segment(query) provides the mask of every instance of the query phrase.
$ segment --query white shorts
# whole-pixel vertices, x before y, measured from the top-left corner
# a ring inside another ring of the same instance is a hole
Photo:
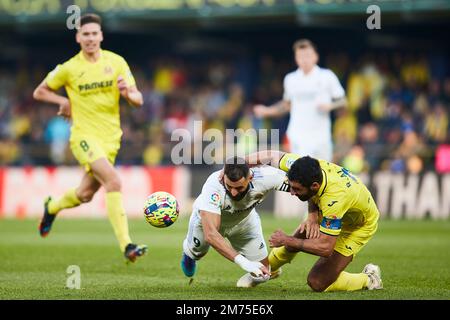
[[[219,233],[225,238],[227,238],[233,248],[241,254],[251,261],[260,261],[266,258],[268,255],[267,247],[263,235],[260,218],[256,211],[252,210],[250,214],[243,220],[233,227],[225,228],[220,228]],[[203,229],[200,217],[194,212],[193,212],[190,219],[188,233],[183,243],[183,249],[185,254],[196,260],[198,260],[206,254],[210,246],[204,239]]]
[[[332,146],[332,142],[323,142],[315,144],[313,143],[307,143],[303,142],[303,143],[299,142],[294,139],[292,139],[288,136],[290,147],[290,152],[298,154],[302,156],[308,155],[311,157],[328,161],[332,161],[333,153]]]

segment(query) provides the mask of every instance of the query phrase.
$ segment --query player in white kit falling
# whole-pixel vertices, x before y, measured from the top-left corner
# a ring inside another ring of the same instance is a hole
[[[283,99],[272,106],[258,105],[254,106],[254,112],[257,117],[278,117],[290,112],[290,118],[286,134],[290,145],[290,152],[304,156],[308,155],[315,158],[332,161],[333,153],[331,127],[330,112],[334,109],[346,106],[345,92],[338,79],[332,70],[321,68],[317,65],[319,57],[316,47],[310,40],[302,39],[294,42],[293,49],[298,69],[286,75],[284,79],[284,92]],[[288,204],[286,208],[292,208],[291,202],[297,200],[288,196],[278,195],[276,199],[282,198],[281,203]],[[276,211],[282,211],[276,206]],[[306,210],[306,205],[302,210]]]
[[[196,262],[206,254],[211,246],[223,256],[248,272],[237,281],[237,287],[249,287],[268,280],[270,275],[267,247],[263,236],[260,218],[254,207],[262,202],[269,192],[275,190],[289,192],[289,186],[286,179],[286,174],[282,171],[269,166],[250,169],[243,159],[233,157],[232,162],[227,163],[223,171],[217,171],[211,174],[203,186],[201,193],[194,202],[187,235],[183,243],[183,255],[181,263],[182,270],[186,276],[191,277],[196,273]],[[225,241],[225,237],[229,240],[229,244]]]

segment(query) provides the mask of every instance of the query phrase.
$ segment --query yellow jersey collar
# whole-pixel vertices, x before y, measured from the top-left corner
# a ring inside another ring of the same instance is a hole
[[[82,61],[88,63],[93,64],[97,63],[102,60],[103,56],[104,56],[103,54],[103,50],[101,49],[100,48],[99,53],[100,53],[99,58],[96,62],[92,62],[88,61],[84,55],[82,50],[80,50],[79,55]]]
[[[327,174],[323,168],[321,168],[323,175],[323,180],[320,188],[319,189],[318,194],[317,192],[317,197],[321,197],[324,193],[326,189],[328,183],[328,179]]]

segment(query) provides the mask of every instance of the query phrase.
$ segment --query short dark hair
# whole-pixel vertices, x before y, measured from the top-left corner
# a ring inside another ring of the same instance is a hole
[[[296,41],[295,41],[293,45],[293,48],[294,54],[298,48],[299,49],[312,48],[317,54],[318,52],[316,45],[313,42],[308,39],[300,39]]]
[[[318,160],[310,157],[306,156],[298,159],[294,162],[289,170],[287,175],[289,180],[299,183],[305,187],[309,188],[315,182],[322,184],[323,178],[322,170]]]
[[[237,157],[232,157],[234,158],[227,159],[224,169],[224,173],[228,178],[229,179],[234,182],[238,181],[244,177],[246,179],[249,174],[249,167],[245,160],[243,158]]]
[[[80,26],[82,26],[89,23],[95,23],[101,26],[102,24],[102,19],[99,15],[91,13],[89,13],[81,16],[80,21]]]

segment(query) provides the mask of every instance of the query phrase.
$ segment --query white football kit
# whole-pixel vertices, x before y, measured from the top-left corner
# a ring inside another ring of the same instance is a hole
[[[332,161],[332,145],[331,122],[329,112],[324,112],[319,109],[319,104],[329,104],[335,99],[343,98],[346,95],[344,90],[335,74],[330,69],[325,69],[315,66],[306,76],[300,68],[286,75],[284,79],[284,92],[283,99],[291,102],[290,118],[287,130],[287,134],[291,147],[291,152],[299,154],[303,156],[308,155],[312,157]]]
[[[289,140],[290,146],[290,152],[304,156],[308,155],[315,158],[332,161],[333,153],[333,149],[331,129],[331,122],[329,112],[324,112],[319,109],[319,105],[331,103],[333,99],[344,98],[345,92],[336,76],[331,70],[321,68],[316,65],[306,76],[300,68],[286,75],[284,79],[284,94],[283,99],[291,102],[290,118],[286,134]],[[278,193],[275,197],[275,215],[286,217],[300,217],[300,219],[306,219],[308,209],[307,202],[301,202],[297,198],[284,194]]]
[[[267,257],[268,253],[262,231],[260,218],[255,209],[258,204],[263,201],[270,191],[275,190],[289,192],[289,185],[284,172],[278,169],[267,166],[251,168],[250,170],[253,176],[247,194],[239,201],[234,200],[229,197],[224,186],[219,180],[220,170],[211,174],[203,186],[202,191],[193,204],[193,211],[190,219],[188,232],[183,244],[184,253],[193,259],[197,260],[206,254],[209,248],[209,244],[204,239],[200,211],[205,211],[216,214],[221,216],[220,234],[224,237],[228,239],[233,248],[248,259],[252,261],[260,261]]]

